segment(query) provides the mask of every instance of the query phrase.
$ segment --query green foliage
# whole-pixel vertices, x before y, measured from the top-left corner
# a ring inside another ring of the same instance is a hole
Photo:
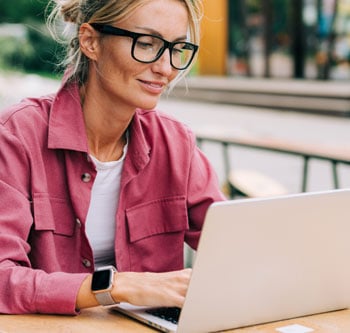
[[[43,27],[42,25],[35,26],[31,25],[28,29],[26,38],[6,37],[1,38],[0,42],[2,46],[0,49],[0,67],[7,68],[14,68],[17,70],[22,70],[30,72],[53,73],[57,73],[58,69],[57,64],[63,51],[62,47],[55,42]]]
[[[0,23],[8,22],[9,23],[20,23],[30,21],[35,21],[43,23],[45,16],[45,10],[48,4],[48,0],[16,0],[12,1],[8,0],[0,0]]]
[[[261,9],[261,0],[247,0],[247,6],[252,13],[258,13]],[[246,1],[246,0],[242,0],[245,1]]]
[[[0,66],[5,68],[14,67],[22,69],[22,64],[24,63],[24,59],[30,55],[33,51],[29,43],[25,40],[20,40],[16,38],[12,37],[0,37],[0,43],[2,46],[0,49]]]
[[[2,37],[0,39],[1,48],[0,49],[0,67],[7,68],[12,68],[25,71],[47,73],[57,73],[57,64],[63,51],[62,46],[57,44],[48,33],[44,25],[47,14],[47,7],[50,0],[16,0],[12,1],[6,0],[0,0],[0,23],[21,23],[26,27],[27,31],[26,38],[21,38],[12,36]]]

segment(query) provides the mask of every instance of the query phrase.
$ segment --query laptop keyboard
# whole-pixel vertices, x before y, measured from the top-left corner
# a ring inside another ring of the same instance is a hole
[[[163,307],[159,308],[155,308],[147,310],[145,311],[150,314],[168,321],[174,323],[172,324],[177,324],[178,322],[181,310],[181,308],[173,307]]]

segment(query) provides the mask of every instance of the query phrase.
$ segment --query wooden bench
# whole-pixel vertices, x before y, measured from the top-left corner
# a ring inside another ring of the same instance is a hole
[[[244,169],[235,169],[230,171],[227,179],[226,186],[226,192],[227,196],[232,198],[238,196],[253,198],[262,197],[267,197],[278,196],[283,195],[288,193],[287,189],[281,184],[275,180],[255,170],[251,169],[250,170]]]
[[[232,178],[235,171],[231,169],[229,154],[229,147],[233,146],[237,146],[274,152],[279,153],[292,155],[301,157],[303,161],[302,177],[301,192],[306,192],[309,172],[309,163],[311,159],[315,159],[327,161],[332,165],[332,175],[334,188],[339,188],[339,180],[337,166],[340,164],[350,165],[350,148],[344,147],[330,147],[298,142],[282,140],[268,137],[261,137],[245,136],[233,137],[196,131],[198,145],[201,146],[205,142],[212,142],[220,144],[223,150],[224,168],[226,177],[228,181],[234,182],[234,187],[237,183],[237,179]],[[283,188],[279,188],[279,185],[274,184],[274,191],[278,188],[283,194]],[[265,179],[261,176],[256,176],[262,179]],[[247,179],[247,175],[243,176]],[[266,180],[265,186],[268,182]]]

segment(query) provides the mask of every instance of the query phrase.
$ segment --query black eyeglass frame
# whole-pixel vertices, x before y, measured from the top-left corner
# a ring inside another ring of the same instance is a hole
[[[188,42],[170,42],[158,36],[150,34],[138,33],[123,29],[119,28],[110,25],[95,23],[90,23],[91,26],[96,30],[101,33],[109,35],[122,36],[129,37],[133,39],[131,53],[133,59],[139,62],[144,63],[151,63],[155,62],[162,56],[166,49],[169,49],[170,53],[170,63],[172,67],[178,70],[184,70],[188,68],[192,62],[198,50],[198,45]],[[134,54],[135,46],[138,39],[139,38],[144,36],[149,37],[156,38],[164,42],[164,46],[158,53],[154,60],[148,61],[144,61],[136,58]],[[188,64],[184,67],[178,67],[173,64],[172,57],[172,50],[179,44],[185,44],[189,46],[193,51],[192,55],[188,62]]]

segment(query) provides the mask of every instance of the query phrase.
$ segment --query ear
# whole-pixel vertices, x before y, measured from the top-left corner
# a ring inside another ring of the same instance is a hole
[[[87,57],[92,60],[97,60],[98,56],[99,44],[98,32],[89,24],[87,23],[83,23],[80,28],[79,31],[79,41],[81,50],[85,55]]]

